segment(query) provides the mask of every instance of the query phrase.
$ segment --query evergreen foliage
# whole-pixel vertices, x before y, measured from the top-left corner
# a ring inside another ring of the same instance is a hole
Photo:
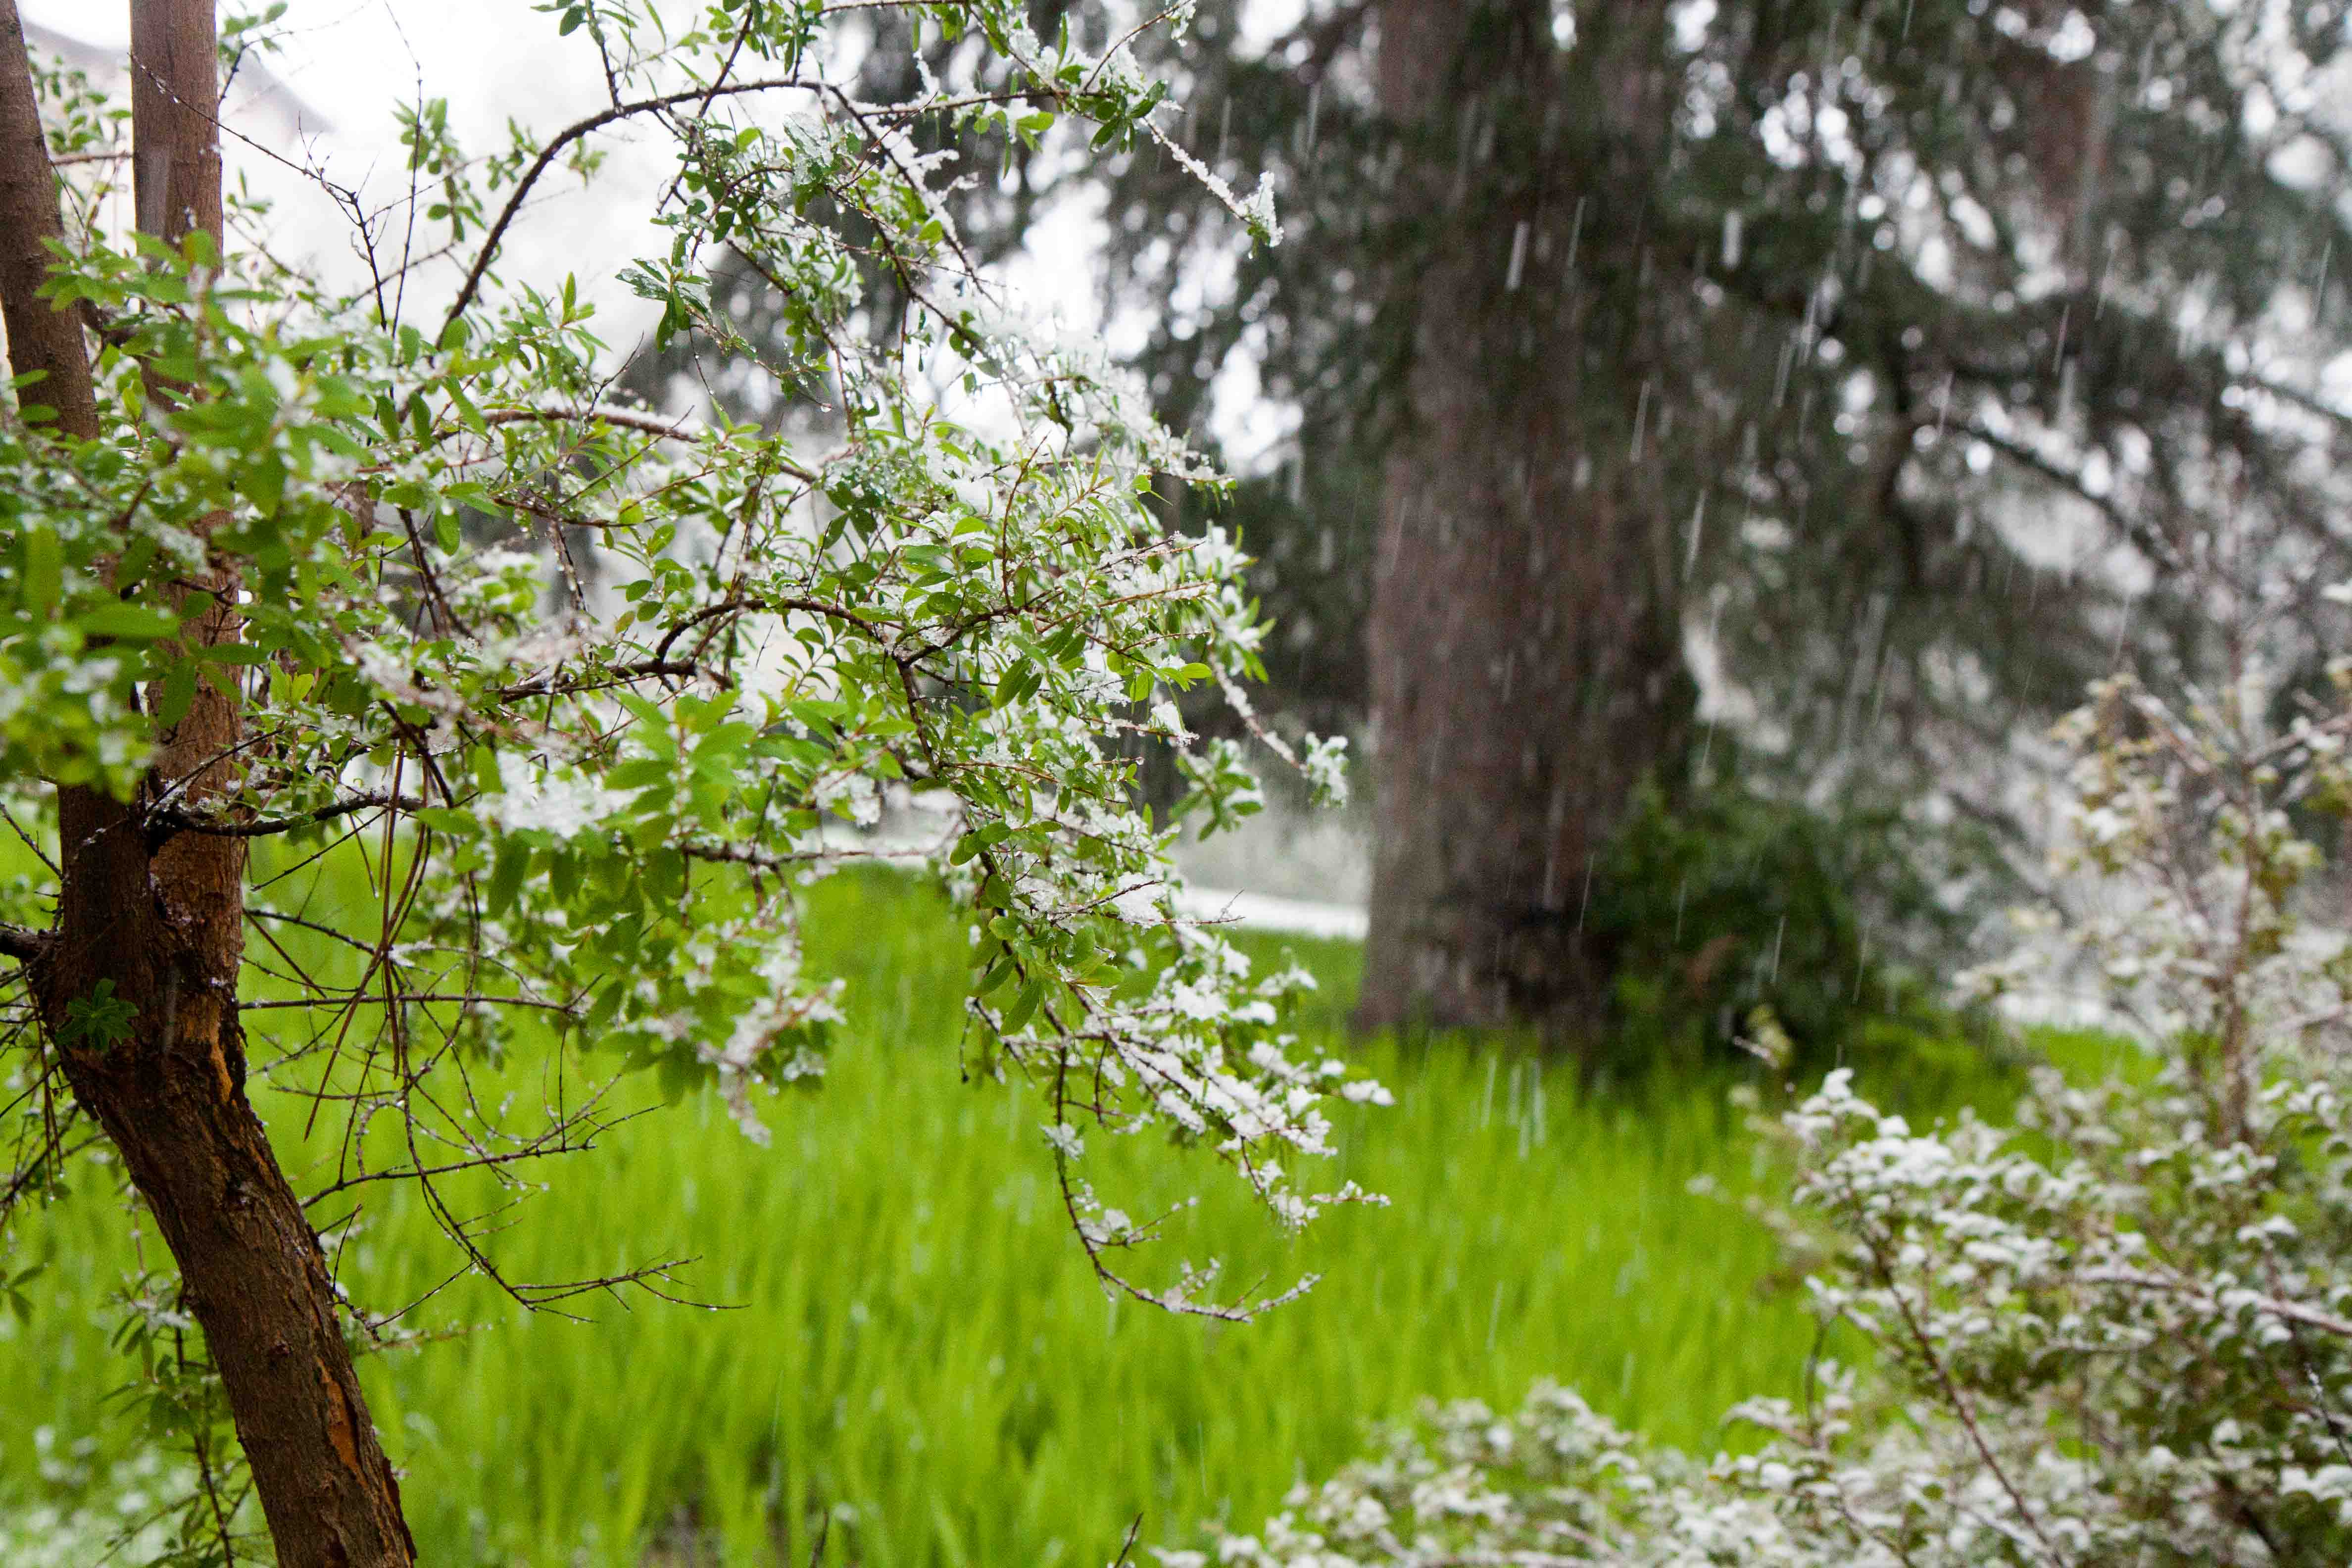
[[[1773,1069],[1809,1079],[1834,1067],[1871,1065],[1921,1071],[1975,1037],[1992,1043],[1982,1021],[1954,1013],[1938,973],[1910,967],[1910,955],[1962,947],[1977,915],[1974,901],[1951,898],[1950,847],[1911,827],[1900,813],[1855,808],[1837,816],[1718,784],[1674,809],[1654,785],[1638,797],[1580,899],[1592,939],[1612,975],[1610,1029],[1590,1060],[1619,1078],[1660,1071],[1673,1078],[1739,1048],[1764,1054]]]
[[[2087,679],[2126,658],[2163,690],[2210,677],[2225,652],[2200,563],[2229,552],[2250,591],[2285,601],[2292,665],[2312,681],[2334,613],[2316,597],[2345,549],[2331,525],[2352,425],[2318,374],[2352,341],[2344,190],[2352,128],[2340,110],[2348,9],[2339,3],[2192,5],[1954,0],[1693,0],[1660,6],[1582,5],[1553,97],[1528,98],[1507,59],[1556,43],[1553,7],[1535,0],[1478,0],[1470,52],[1453,66],[1448,147],[1407,153],[1371,100],[1381,24],[1414,7],[1318,2],[1270,45],[1250,43],[1245,0],[1206,0],[1169,55],[1184,142],[1218,170],[1271,170],[1285,198],[1285,245],[1226,262],[1232,221],[1148,147],[1125,159],[1108,196],[1117,305],[1151,324],[1140,367],[1173,426],[1205,430],[1213,382],[1238,355],[1298,428],[1291,452],[1236,502],[1258,592],[1283,628],[1268,663],[1273,680],[1318,714],[1365,700],[1356,646],[1374,581],[1380,463],[1397,432],[1406,367],[1447,344],[1414,341],[1409,287],[1434,247],[1471,234],[1492,253],[1492,310],[1529,315],[1591,309],[1575,377],[1589,420],[1655,467],[1683,621],[1716,642],[1725,679],[1756,702],[1748,770],[1842,774],[1865,795],[1970,788],[2020,724],[2070,708]],[[1640,69],[1664,73],[1649,157],[1622,159],[1592,106]],[[1401,157],[1434,155],[1461,171],[1449,211],[1401,209],[1392,184]],[[1622,334],[1635,315],[1654,316],[1677,353],[1665,363]],[[1570,376],[1562,364],[1495,364],[1494,376]]]

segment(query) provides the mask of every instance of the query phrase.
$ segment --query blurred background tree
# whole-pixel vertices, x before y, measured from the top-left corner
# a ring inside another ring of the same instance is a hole
[[[1238,187],[1274,178],[1287,238],[1234,263],[1230,215],[1158,146],[1139,145],[1103,179],[1043,148],[970,142],[961,221],[975,250],[1007,255],[1045,214],[1098,202],[1111,257],[1104,305],[1167,417],[1258,470],[1218,521],[1241,530],[1274,632],[1269,710],[1366,735],[1376,789],[1371,931],[1360,1022],[1529,1026],[1590,1047],[1624,1014],[1626,964],[1653,990],[1685,974],[1724,922],[1663,919],[1660,889],[1611,879],[1642,859],[1618,844],[1633,805],[1699,832],[1759,810],[1874,829],[1848,859],[1905,857],[1903,875],[1846,889],[1843,930],[1875,930],[1876,963],[1937,968],[1987,900],[2031,876],[2040,729],[2095,675],[2124,663],[2178,692],[2229,664],[2256,609],[2279,705],[2318,681],[2322,586],[2344,577],[2346,392],[2326,374],[2344,352],[2346,116],[2346,0],[2206,5],[2038,0],[1202,0],[1185,36],[1141,42],[1178,83],[1161,129]],[[1724,903],[1739,973],[1789,941],[1780,903],[1760,884]],[[1045,3],[1034,24],[1114,35],[1145,13]],[[869,325],[887,332],[899,305],[877,271]],[[1171,486],[1166,503],[1190,520],[1205,510]]]

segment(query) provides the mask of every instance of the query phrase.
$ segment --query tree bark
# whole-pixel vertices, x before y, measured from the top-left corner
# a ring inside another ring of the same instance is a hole
[[[247,1095],[238,1013],[246,847],[242,838],[153,829],[147,811],[159,802],[196,808],[227,790],[243,723],[234,692],[202,681],[184,720],[158,730],[153,767],[131,802],[83,787],[58,791],[62,879],[56,924],[29,969],[35,997],[52,1040],[61,1039],[68,1005],[108,983],[134,1009],[127,1039],[58,1047],[75,1097],[114,1142],[182,1272],[184,1305],[205,1334],[282,1568],[404,1568],[415,1560],[393,1472],[366,1411],[323,1253]],[[211,0],[133,0],[131,52],[134,186],[141,228],[174,244],[199,229],[219,243],[222,226],[215,24]],[[0,292],[17,369],[39,367],[76,406],[51,396],[64,436],[96,435],[81,327],[31,297],[46,263],[38,241],[60,232],[56,190],[39,129],[16,0],[0,5]],[[236,572],[219,559],[189,590],[211,597],[190,630],[197,644],[233,643],[240,633]],[[151,380],[150,395],[169,401],[178,390]]]
[[[19,394],[21,400],[55,409],[54,430],[73,439],[88,440],[98,435],[93,384],[80,323],[69,313],[54,310],[37,296],[51,261],[45,244],[62,237],[58,203],[27,61],[26,45],[15,0],[0,0],[0,322],[5,322],[13,375],[39,374],[40,379]]]
[[[1681,378],[1649,290],[1648,191],[1667,127],[1662,7],[1650,0],[1580,4],[1574,50],[1559,48],[1545,0],[1382,0],[1375,89],[1407,146],[1394,200],[1417,238],[1402,288],[1414,332],[1404,420],[1387,461],[1369,637],[1375,767],[1375,867],[1360,1026],[1529,1026],[1571,1039],[1600,1024],[1608,975],[1581,922],[1591,865],[1644,775],[1675,779],[1688,742],[1696,693],[1683,659],[1676,535],[1650,454]]]

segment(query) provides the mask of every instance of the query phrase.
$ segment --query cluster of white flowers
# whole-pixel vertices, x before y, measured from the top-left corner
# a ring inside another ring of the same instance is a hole
[[[2011,1131],[1972,1119],[1922,1131],[1864,1101],[1840,1071],[1777,1123],[1798,1168],[1794,1227],[1814,1309],[1872,1342],[1869,1369],[1814,1366],[1803,1402],[1754,1401],[1730,1413],[1769,1435],[1760,1451],[1706,1463],[1643,1447],[1564,1391],[1541,1386],[1513,1419],[1470,1404],[1437,1411],[1290,1505],[1255,1534],[1220,1531],[1210,1551],[1164,1553],[1169,1567],[1336,1568],[1340,1564],[1747,1563],[1869,1565],[2319,1563],[2352,1556],[2352,1107],[2347,1052],[2352,973],[2341,938],[2305,928],[2299,886],[2319,860],[2287,813],[2352,801],[2340,755],[2347,713],[2264,735],[2250,703],[2178,714],[2126,681],[2105,685],[2064,731],[2081,752],[2064,862],[2105,875],[2089,915],[2066,922],[2149,1052],[2148,1083],[2082,1087],[2041,1071]]]
[[[174,1559],[183,1533],[171,1504],[192,1490],[195,1479],[191,1467],[172,1461],[152,1447],[111,1466],[103,1479],[73,1474],[88,1467],[77,1459],[56,1456],[54,1430],[43,1426],[31,1434],[43,1479],[58,1489],[58,1499],[25,1500],[14,1507],[0,1507],[0,1560],[14,1568],[83,1568],[97,1563],[146,1563]]]
[[[933,872],[971,915],[974,1055],[1048,1089],[1055,1124],[1164,1125],[1228,1162],[1286,1224],[1358,1194],[1300,1191],[1291,1168],[1327,1147],[1323,1107],[1347,1079],[1294,1064],[1282,1017],[1298,978],[1254,979],[1238,952],[1174,915],[1170,829],[1140,807],[1136,743],[1168,748],[1212,826],[1255,810],[1262,795],[1240,748],[1190,734],[1177,697],[1204,682],[1239,698],[1264,641],[1232,537],[1171,530],[1147,503],[1161,476],[1223,482],[1150,414],[1148,389],[1101,344],[1034,329],[961,248],[944,195],[953,157],[917,131],[930,117],[998,118],[1016,136],[1083,120],[1106,147],[1148,136],[1163,97],[1120,36],[1097,55],[1037,39],[1018,0],[902,9],[972,44],[907,102],[857,102],[849,72],[869,18],[793,0],[656,23],[642,5],[598,5],[593,30],[617,107],[552,139],[583,146],[614,119],[670,131],[678,164],[661,247],[619,275],[661,311],[657,338],[689,334],[780,404],[824,402],[822,432],[668,418],[609,404],[610,368],[572,279],[504,282],[498,247],[556,164],[467,155],[432,113],[408,130],[438,177],[420,252],[458,268],[446,313],[422,324],[385,313],[383,290],[339,299],[257,257],[165,267],[89,235],[58,287],[110,315],[131,351],[107,371],[105,440],[78,451],[0,427],[0,605],[41,634],[0,636],[0,799],[41,811],[40,778],[136,788],[146,729],[204,682],[240,681],[248,731],[233,791],[204,810],[310,847],[356,830],[415,850],[395,892],[355,901],[351,951],[384,953],[386,1006],[440,1008],[451,1055],[357,1054],[352,1114],[440,1115],[394,1071],[435,1072],[463,1045],[548,1049],[546,1021],[614,1067],[717,1084],[756,1134],[756,1086],[814,1077],[838,1013],[835,990],[804,973],[795,896],[803,882],[866,850],[825,825],[873,825],[889,790],[937,796],[955,827],[897,860]],[[190,656],[169,588],[195,519],[225,514],[212,553],[242,581],[240,641]],[[1053,1150],[1077,1237],[1094,1258],[1150,1232],[1088,1211],[1080,1141]],[[746,265],[771,288],[779,336],[746,342],[713,275]],[[1339,743],[1264,737],[1323,795],[1345,782]],[[191,394],[176,411],[144,410],[138,364],[163,359]],[[427,1140],[478,1151],[489,1136],[467,1110]],[[30,887],[0,917],[37,928],[53,889]],[[602,585],[590,593],[567,540],[595,538]],[[268,1080],[282,1061],[257,1036],[250,1070]],[[1271,239],[1270,197],[1246,215]],[[903,316],[878,331],[879,293]]]

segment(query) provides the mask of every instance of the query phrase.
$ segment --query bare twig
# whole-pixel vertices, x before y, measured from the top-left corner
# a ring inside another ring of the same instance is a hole
[[[173,808],[152,809],[146,819],[150,826],[215,837],[247,838],[270,836],[323,824],[353,814],[383,806],[408,812],[422,809],[427,803],[421,798],[382,792],[374,792],[335,803],[293,817],[241,822],[226,822]]]
[[[469,310],[509,230],[536,184],[564,148],[606,126],[637,115],[651,113],[685,102],[713,98],[773,90],[812,90],[820,85],[794,76],[689,89],[615,105],[568,126],[550,141],[519,179],[497,218],[492,222],[480,248],[444,320],[443,333]]]

